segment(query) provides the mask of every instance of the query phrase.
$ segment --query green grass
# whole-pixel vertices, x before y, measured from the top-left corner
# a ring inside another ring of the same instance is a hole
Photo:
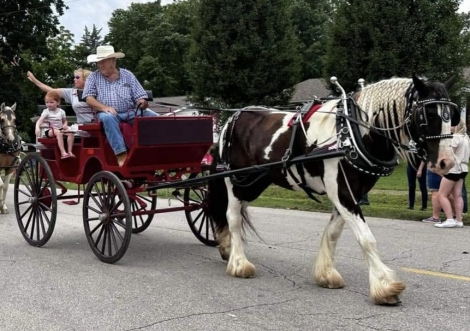
[[[369,194],[370,206],[361,206],[364,216],[388,218],[412,220],[419,220],[431,216],[431,197],[429,192],[427,211],[420,211],[421,199],[418,184],[417,187],[415,205],[416,210],[408,210],[408,185],[406,171],[406,164],[400,163],[391,176],[380,178],[376,185]],[[318,203],[310,199],[303,192],[295,192],[283,189],[275,186],[271,186],[255,201],[250,205],[262,207],[290,209],[331,213],[332,205],[326,196],[315,196],[323,203]],[[470,220],[468,215],[464,215],[464,222],[470,225]],[[469,188],[469,177],[467,177],[466,184]]]

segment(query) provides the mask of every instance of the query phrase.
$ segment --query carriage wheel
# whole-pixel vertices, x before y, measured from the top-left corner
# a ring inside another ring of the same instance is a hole
[[[104,171],[95,174],[90,180],[84,193],[83,206],[83,219],[85,232],[89,245],[96,256],[102,261],[106,263],[114,263],[121,259],[125,253],[129,245],[132,231],[132,218],[129,198],[123,185],[116,175],[110,172]]]
[[[40,247],[46,244],[52,235],[55,226],[57,210],[57,206],[56,185],[50,168],[46,161],[38,153],[30,153],[25,156],[18,167],[15,182],[14,197],[15,211],[20,230],[24,238],[30,245]]]
[[[190,229],[199,241],[209,246],[217,246],[218,243],[215,237],[215,224],[209,210],[207,184],[195,187],[187,188],[184,191],[184,204],[188,205],[189,203],[198,204],[200,208],[192,211],[188,210],[185,211],[186,216]],[[191,174],[190,179],[198,176],[202,176],[205,174]]]
[[[149,214],[147,215],[133,215],[132,228],[132,233],[138,233],[142,232],[147,229],[153,219],[154,214]],[[145,196],[141,194],[136,194],[137,198],[143,202],[150,203],[150,209],[155,210],[157,202],[157,197],[151,197]],[[142,211],[147,210],[148,203],[146,207],[142,207],[140,203],[136,199],[131,196],[130,199],[131,208],[132,212],[138,211]]]

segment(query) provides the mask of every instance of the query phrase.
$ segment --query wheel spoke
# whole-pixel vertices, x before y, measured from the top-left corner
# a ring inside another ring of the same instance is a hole
[[[92,250],[97,257],[104,262],[113,263],[119,260],[124,254],[128,247],[132,231],[132,218],[131,210],[136,207],[131,205],[124,187],[118,178],[110,172],[105,171],[96,173],[90,180],[84,193],[83,212],[83,219],[86,236]]]
[[[48,164],[40,155],[34,153],[25,156],[17,169],[17,176],[15,180],[15,190],[14,194],[15,204],[15,210],[17,217],[17,221],[23,236],[28,243],[34,246],[43,246],[50,238],[54,230],[56,217],[56,193],[55,182]]]

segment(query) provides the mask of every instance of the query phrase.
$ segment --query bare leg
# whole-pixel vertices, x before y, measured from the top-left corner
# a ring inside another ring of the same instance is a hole
[[[440,218],[441,206],[439,199],[439,196],[438,191],[432,191],[432,214],[433,218],[437,219]]]
[[[312,271],[312,275],[318,285],[323,287],[332,288],[339,288],[344,287],[344,281],[342,277],[334,267],[334,259],[337,242],[342,232],[345,223],[343,219],[335,209],[332,214],[329,222],[323,233],[321,241],[320,249],[318,253],[314,269]]]
[[[438,195],[440,204],[445,213],[447,219],[453,219],[452,206],[448,198],[453,189],[455,185],[455,182],[443,177],[440,184],[439,189],[439,191]],[[461,192],[460,190],[459,196],[461,196]],[[460,189],[461,191],[461,187],[460,185]],[[453,197],[454,199],[455,201],[455,197]]]
[[[462,221],[463,207],[464,206],[462,196],[463,179],[459,179],[455,184],[452,191],[453,201],[454,205],[454,209],[455,215],[457,220],[461,222]]]
[[[71,153],[72,153],[73,146],[74,140],[74,135],[72,134],[67,134],[67,138],[68,152]]]
[[[59,130],[55,129],[53,129],[53,135],[56,137],[58,145],[61,155],[66,154],[66,152],[64,148],[63,135]],[[51,132],[51,130],[49,130],[49,136],[52,137]]]

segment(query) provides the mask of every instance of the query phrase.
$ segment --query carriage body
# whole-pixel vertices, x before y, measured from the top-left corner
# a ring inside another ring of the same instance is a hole
[[[132,233],[142,232],[149,226],[155,214],[176,211],[184,211],[190,228],[197,238],[206,245],[215,246],[216,243],[210,220],[206,215],[205,188],[200,186],[183,187],[178,185],[187,178],[200,176],[206,166],[203,161],[213,143],[213,121],[211,116],[160,116],[156,117],[136,117],[131,130],[132,140],[124,166],[119,167],[112,149],[108,142],[101,122],[79,125],[73,147],[73,153],[76,157],[62,159],[56,138],[43,137],[38,139],[39,153],[28,153],[19,166],[15,183],[15,210],[21,233],[27,242],[33,246],[42,246],[47,243],[53,232],[57,215],[58,199],[70,205],[79,203],[83,197],[83,219],[86,236],[92,250],[102,262],[113,263],[121,259],[128,247]],[[157,190],[154,186],[161,182],[173,185],[173,197],[180,201],[182,205],[157,209]],[[68,183],[77,184],[77,192],[68,193]],[[178,190],[185,190],[182,195]]]
[[[201,161],[213,143],[212,130],[212,118],[208,116],[162,116],[151,118],[136,117],[132,130],[132,146],[128,152],[128,157],[123,167],[119,167],[114,154],[105,136],[101,123],[81,124],[79,130],[87,133],[87,137],[76,136],[73,149],[76,158],[61,159],[56,139],[47,137],[39,138],[38,141],[41,145],[40,154],[47,162],[54,176],[55,180],[80,184],[86,184],[94,174],[100,171],[109,171],[116,174],[120,179],[136,179],[147,182],[156,182],[160,180],[156,173],[164,174],[174,170],[184,169],[185,172],[197,173],[201,172]]]

